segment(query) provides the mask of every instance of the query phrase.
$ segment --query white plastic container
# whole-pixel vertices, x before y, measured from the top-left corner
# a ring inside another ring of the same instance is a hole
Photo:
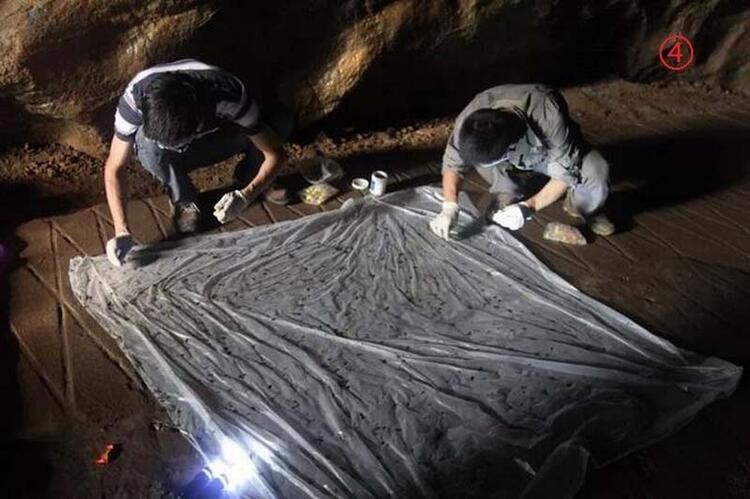
[[[329,158],[321,157],[317,157],[306,160],[300,165],[300,173],[307,182],[314,185],[337,180],[343,176],[343,169],[337,162]]]
[[[369,189],[369,183],[366,179],[362,178],[356,178],[352,180],[351,185],[354,189],[363,193]]]
[[[371,174],[370,189],[370,193],[374,196],[379,196],[383,195],[386,191],[388,178],[388,174],[383,171],[376,171]]]

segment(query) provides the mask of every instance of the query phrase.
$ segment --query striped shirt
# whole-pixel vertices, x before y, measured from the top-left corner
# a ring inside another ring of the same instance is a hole
[[[211,116],[203,122],[193,138],[205,135],[216,130],[222,123],[233,122],[247,129],[250,136],[261,129],[260,110],[256,102],[247,92],[244,84],[235,76],[217,67],[192,59],[185,59],[179,61],[158,65],[140,72],[131,80],[122,96],[120,97],[115,115],[115,134],[119,139],[129,142],[133,142],[137,131],[142,124],[141,104],[148,86],[158,74],[170,72],[179,72],[189,75],[199,89],[200,98],[209,101],[203,103],[210,109],[215,109]]]

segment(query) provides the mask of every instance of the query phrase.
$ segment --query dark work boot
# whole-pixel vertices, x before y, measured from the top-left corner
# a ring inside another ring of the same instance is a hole
[[[180,233],[185,234],[197,233],[200,228],[200,223],[201,213],[199,207],[193,202],[181,202],[175,203],[170,200],[171,214],[175,229]]]

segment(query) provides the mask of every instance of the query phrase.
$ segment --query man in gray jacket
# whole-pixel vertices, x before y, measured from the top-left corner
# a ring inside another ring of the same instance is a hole
[[[587,222],[594,233],[607,237],[614,232],[614,226],[601,211],[609,194],[609,165],[599,152],[587,146],[578,133],[578,127],[569,116],[564,98],[557,92],[542,85],[500,85],[478,94],[458,116],[443,157],[443,210],[430,224],[431,230],[447,240],[458,214],[457,197],[463,175],[473,167],[489,184],[490,192],[497,195],[497,211],[491,216],[494,222],[510,230],[519,230],[533,214],[568,194],[563,207],[568,213]],[[530,175],[543,175],[549,179],[540,190],[527,198],[520,179]]]

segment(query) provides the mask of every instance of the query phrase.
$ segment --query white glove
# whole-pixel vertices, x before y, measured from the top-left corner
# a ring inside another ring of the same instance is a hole
[[[442,206],[442,210],[430,223],[430,227],[433,232],[440,237],[446,240],[449,240],[450,231],[455,223],[458,213],[459,208],[456,202],[445,201]]]
[[[518,230],[523,227],[525,221],[531,219],[532,210],[525,202],[509,205],[493,214],[491,218],[493,222],[507,229],[514,231]]]
[[[226,193],[214,206],[214,216],[219,222],[223,224],[236,218],[248,205],[248,200],[244,194],[238,190]]]
[[[126,233],[127,234],[122,234],[111,239],[106,243],[106,251],[107,257],[111,264],[117,267],[121,267],[125,261],[128,253],[136,244],[131,235]]]

